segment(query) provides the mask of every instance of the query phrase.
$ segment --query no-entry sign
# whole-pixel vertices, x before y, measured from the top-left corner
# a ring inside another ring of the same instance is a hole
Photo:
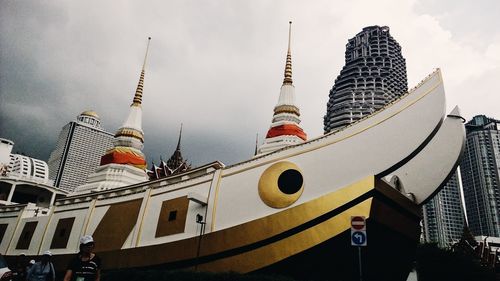
[[[354,216],[352,217],[351,218],[351,228],[356,231],[365,230],[366,225],[365,222],[365,217],[363,216]]]

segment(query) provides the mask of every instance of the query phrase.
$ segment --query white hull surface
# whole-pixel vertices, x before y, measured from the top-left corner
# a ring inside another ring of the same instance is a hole
[[[42,217],[25,217],[23,205],[0,208],[0,230],[4,229],[0,245],[0,251],[8,256],[16,256],[22,252],[34,256],[50,249],[62,264],[78,250],[78,238],[85,234],[92,234],[96,241],[96,249],[103,258],[105,269],[164,266],[168,268],[196,267],[201,270],[250,272],[272,268],[286,268],[286,261],[296,259],[326,243],[341,243],[338,239],[347,233],[351,215],[365,215],[374,230],[379,229],[387,239],[395,232],[410,249],[418,242],[419,205],[437,192],[458,163],[464,143],[464,128],[456,110],[447,118],[445,114],[445,97],[441,74],[439,69],[403,97],[367,118],[336,132],[228,167],[216,162],[181,175],[93,194],[70,197],[56,201],[49,214]],[[389,188],[381,179],[389,179],[398,177],[398,185]],[[375,249],[378,242],[375,238],[368,243]],[[388,220],[399,220],[397,225]],[[346,251],[339,248],[338,255]]]

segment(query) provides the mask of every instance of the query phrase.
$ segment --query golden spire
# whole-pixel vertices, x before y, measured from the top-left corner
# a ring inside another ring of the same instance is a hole
[[[146,52],[140,77],[136,91],[135,96],[134,94],[133,103],[132,102],[131,106],[136,106],[140,107],[142,102],[143,88],[144,82],[144,78],[146,61],[148,53],[149,45],[151,38],[152,37],[148,37],[148,40]]]
[[[285,68],[284,75],[283,85],[292,85],[293,81],[292,80],[292,69],[291,54],[291,50],[290,46],[291,42],[291,26],[292,22],[290,20],[289,25],[289,31],[288,48]]]

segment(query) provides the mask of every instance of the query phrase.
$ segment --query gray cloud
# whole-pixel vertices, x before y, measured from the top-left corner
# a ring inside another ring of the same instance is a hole
[[[311,138],[322,134],[322,118],[325,112],[328,92],[344,63],[344,53],[347,40],[367,25],[390,25],[393,36],[401,43],[407,62],[410,87],[437,67],[442,67],[450,106],[460,104],[466,118],[483,113],[500,119],[499,100],[492,92],[496,87],[495,79],[500,73],[500,61],[495,48],[500,47],[500,39],[492,25],[498,25],[498,18],[471,12],[471,26],[461,22],[465,11],[473,5],[465,2],[453,6],[451,0],[439,5],[426,1],[385,1],[353,1],[349,2],[317,1],[310,3],[295,1],[124,1],[117,2],[89,1],[0,1],[0,137],[12,139],[16,143],[15,150],[43,159],[47,159],[61,128],[84,110],[92,109],[99,113],[103,126],[113,133],[125,118],[137,83],[148,36],[153,36],[146,69],[143,125],[146,136],[145,151],[149,161],[169,157],[176,145],[180,123],[184,123],[183,153],[195,166],[218,159],[228,164],[247,159],[253,152],[256,132],[262,138],[268,129],[283,77],[287,40],[288,21],[293,19],[292,54],[294,83],[304,129]],[[468,38],[480,38],[481,47]]]

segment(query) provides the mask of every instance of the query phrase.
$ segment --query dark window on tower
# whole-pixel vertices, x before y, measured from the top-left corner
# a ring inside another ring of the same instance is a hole
[[[189,204],[189,200],[186,195],[182,197],[176,198],[168,200],[162,202],[162,206],[159,214],[157,228],[155,237],[160,237],[180,233],[184,232],[188,210]]]
[[[8,224],[0,224],[0,243],[1,243],[5,234],[6,230],[8,226]]]
[[[175,211],[170,211],[169,214],[168,221],[172,221],[176,219],[177,215],[177,210],[173,210]]]
[[[38,222],[34,221],[30,222],[26,222],[26,224],[25,224],[21,235],[16,246],[16,249],[29,249],[29,247],[30,243]]]
[[[52,239],[50,248],[53,249],[62,249],[67,247],[67,245],[75,218],[71,217],[72,218],[67,218],[59,219],[55,230],[54,235]]]

